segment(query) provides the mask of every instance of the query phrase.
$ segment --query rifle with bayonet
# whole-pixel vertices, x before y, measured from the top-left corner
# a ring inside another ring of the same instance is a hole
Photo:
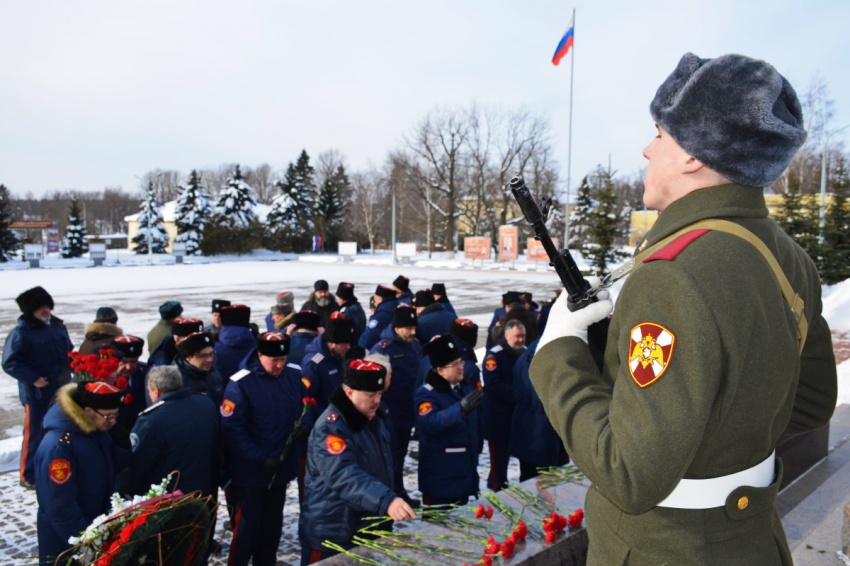
[[[549,264],[554,268],[562,283],[567,294],[567,306],[571,312],[579,310],[596,301],[596,293],[599,289],[592,289],[590,284],[581,273],[575,261],[567,249],[558,250],[552,241],[545,223],[552,204],[552,197],[548,198],[538,205],[522,177],[512,177],[509,183],[511,191],[522,211],[525,218],[531,225],[535,233],[535,239],[540,241],[550,260]],[[588,329],[588,344],[595,361],[601,370],[609,322],[607,318],[591,325]]]

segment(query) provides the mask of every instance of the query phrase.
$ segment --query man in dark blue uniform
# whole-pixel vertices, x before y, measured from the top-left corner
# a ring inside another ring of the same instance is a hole
[[[484,436],[488,443],[490,454],[491,467],[487,486],[494,491],[498,491],[507,485],[507,471],[509,460],[509,452],[511,421],[514,408],[513,379],[513,371],[516,360],[525,348],[525,328],[519,321],[514,320],[507,322],[501,342],[488,351],[483,364],[483,376],[485,397],[484,408],[485,431]]]
[[[519,355],[514,366],[513,375],[514,407],[510,438],[510,455],[519,459],[520,469],[520,481],[524,481],[538,475],[537,468],[566,465],[570,460],[562,442],[545,413],[543,405],[530,380],[529,368],[535,353],[539,340],[534,340],[524,352]]]
[[[251,308],[242,304],[223,306],[220,311],[221,328],[218,334],[218,339],[213,338],[215,356],[213,365],[222,379],[225,388],[230,377],[240,369],[240,364],[256,347],[256,338],[250,327]]]
[[[424,346],[432,367],[423,384],[416,392],[415,399],[420,452],[418,478],[425,505],[454,504],[462,505],[468,502],[469,496],[477,495],[479,479],[477,471],[478,453],[477,406],[482,402],[483,392],[480,388],[463,384],[464,363],[456,338],[447,334],[436,338]]]
[[[175,366],[159,366],[151,370],[148,376],[147,388],[153,404],[140,414],[130,436],[132,449],[132,456],[129,470],[127,490],[133,494],[144,494],[152,485],[160,483],[170,472],[177,470],[180,474],[172,479],[177,485],[169,485],[169,491],[178,488],[185,493],[199,491],[205,496],[217,494],[217,483],[220,461],[219,426],[218,410],[211,399],[198,395],[192,395],[184,389],[180,373]]]
[[[163,338],[158,346],[151,354],[148,359],[148,365],[152,367],[172,364],[178,355],[177,344],[193,333],[202,332],[204,327],[203,323],[200,319],[179,317],[173,319],[170,325],[171,333]]]
[[[44,421],[45,434],[34,458],[36,489],[38,504],[37,523],[39,555],[39,564],[43,566],[54,565],[58,555],[70,548],[69,537],[80,535],[96,517],[108,511],[111,496],[114,491],[116,472],[128,463],[130,453],[126,429],[119,443],[111,438],[123,394],[118,388],[106,382],[95,381],[84,383],[74,383],[63,386],[56,394],[56,402],[48,411]]]
[[[397,521],[416,519],[414,511],[402,498],[398,497],[393,486],[392,460],[389,436],[380,405],[387,370],[377,363],[352,359],[346,366],[343,384],[331,394],[331,404],[320,416],[310,436],[306,483],[307,493],[299,519],[299,536],[302,552],[302,565],[311,564],[336,553],[322,546],[323,541],[328,540],[347,548],[351,547],[354,533],[363,526],[362,519],[369,516],[386,515]]]
[[[375,305],[375,309],[367,324],[366,328],[358,341],[358,345],[365,350],[370,350],[379,340],[385,328],[391,324],[393,320],[393,314],[398,303],[395,290],[393,288],[382,285],[378,285],[372,299]]]
[[[214,342],[218,340],[218,335],[222,327],[221,314],[222,307],[228,306],[232,305],[230,301],[221,299],[213,299],[211,303],[211,316],[212,320],[211,324],[206,327],[204,331],[209,333]]]
[[[418,322],[417,325],[417,338],[421,344],[426,345],[433,337],[447,334],[452,323],[456,317],[453,313],[447,310],[442,303],[436,302],[433,293],[428,289],[416,291],[412,303],[416,310]]]
[[[347,319],[351,320],[354,326],[354,339],[352,344],[356,344],[366,327],[367,318],[362,306],[358,301],[354,294],[354,284],[341,281],[338,285],[336,296],[339,307],[339,312],[345,315]]]
[[[446,288],[444,283],[436,282],[432,284],[431,290],[435,298],[435,300],[443,305],[445,309],[452,313],[456,318],[457,316],[456,311],[447,296]]]
[[[183,388],[194,394],[206,395],[210,397],[215,405],[221,404],[224,388],[222,378],[214,366],[215,354],[211,337],[206,332],[195,332],[187,337],[177,345],[178,353],[174,364],[180,370],[183,380]]]
[[[51,315],[54,305],[52,297],[41,287],[35,287],[20,294],[16,301],[22,313],[15,327],[7,337],[2,356],[2,368],[9,375],[18,381],[19,397],[25,409],[25,417],[20,465],[20,484],[29,490],[34,487],[33,458],[42,437],[42,424],[50,402],[59,387],[71,381],[68,354],[73,348],[66,328],[62,320]]]
[[[293,320],[295,327],[293,331],[289,334],[291,339],[290,344],[290,351],[287,362],[301,366],[307,346],[318,336],[321,322],[321,316],[316,312],[307,310],[303,310],[296,314]]]
[[[340,313],[334,313],[328,327],[322,335],[316,337],[307,347],[301,366],[303,376],[309,380],[317,402],[317,415],[327,407],[330,394],[342,383],[343,375],[343,362],[354,339],[354,328],[352,322]]]
[[[515,291],[508,291],[502,295],[501,306],[495,309],[490,323],[488,327],[487,335],[485,345],[488,350],[494,346],[496,342],[493,339],[493,331],[499,321],[507,312],[509,306],[520,302],[521,300],[519,293]]]
[[[410,282],[409,278],[403,275],[399,275],[392,283],[392,287],[396,293],[396,298],[400,304],[412,305],[413,294],[409,286]]]
[[[246,358],[242,369],[232,377],[220,408],[225,446],[230,456],[229,469],[237,500],[232,543],[228,562],[229,566],[247,565],[252,556],[254,566],[274,566],[282,530],[282,521],[287,483],[297,476],[297,457],[295,449],[287,448],[287,439],[305,434],[311,425],[311,415],[307,411],[300,426],[296,424],[304,413],[302,403],[307,394],[298,369],[286,364],[291,339],[281,332],[266,332],[257,339],[257,355]]]
[[[395,311],[392,325],[387,327],[381,337],[381,341],[372,348],[370,354],[379,353],[389,357],[392,368],[392,384],[384,396],[395,433],[395,442],[393,452],[395,487],[401,497],[410,500],[403,484],[403,468],[412,429],[415,423],[414,394],[418,380],[418,374],[423,354],[422,347],[416,339],[417,316],[413,307],[406,305],[399,305]]]
[[[145,343],[144,339],[131,335],[116,336],[109,346],[121,354],[115,383],[119,388],[127,391],[124,397],[124,402],[119,408],[118,424],[128,430],[132,429],[140,412],[146,408],[146,378],[149,366],[145,363],[139,361],[139,357],[143,351]],[[121,378],[127,382],[125,384]]]

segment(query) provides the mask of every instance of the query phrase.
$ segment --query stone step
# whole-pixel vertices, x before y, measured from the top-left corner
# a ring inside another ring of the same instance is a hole
[[[777,506],[796,566],[844,565],[835,553],[842,548],[841,536],[844,517],[844,507],[850,503],[850,441],[850,405],[840,405],[836,410],[830,425],[829,443],[830,449],[827,457],[782,491],[778,499]]]

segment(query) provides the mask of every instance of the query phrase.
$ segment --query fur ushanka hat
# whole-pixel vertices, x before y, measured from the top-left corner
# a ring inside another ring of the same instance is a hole
[[[673,73],[662,83],[650,105],[650,113],[657,124],[664,128],[686,152],[733,182],[750,187],[767,187],[778,179],[806,138],[801,106],[794,89],[776,69],[766,62],[735,54],[726,55],[711,59],[701,59],[690,52],[682,57]]]

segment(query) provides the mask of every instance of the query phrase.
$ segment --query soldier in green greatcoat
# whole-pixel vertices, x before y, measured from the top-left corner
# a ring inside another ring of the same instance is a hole
[[[791,565],[791,556],[775,505],[783,465],[773,454],[778,443],[827,424],[836,404],[837,378],[830,331],[821,314],[821,284],[812,259],[769,218],[762,190],[777,180],[805,139],[801,106],[791,86],[770,64],[734,54],[706,60],[687,53],[659,89],[650,107],[658,134],[643,152],[648,161],[643,202],[661,214],[636,251],[635,266],[622,287],[610,323],[602,370],[594,363],[587,345],[587,326],[608,316],[613,307],[604,290],[589,307],[570,313],[563,294],[553,308],[531,368],[532,381],[571,458],[592,482],[585,506],[589,544],[589,565]],[[741,236],[721,223],[693,224],[708,219],[730,222],[733,229],[746,228]],[[776,259],[776,270],[771,268],[768,255]]]

